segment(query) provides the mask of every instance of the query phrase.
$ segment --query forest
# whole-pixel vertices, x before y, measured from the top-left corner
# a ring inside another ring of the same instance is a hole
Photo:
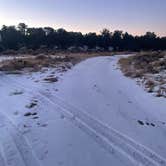
[[[90,50],[99,51],[129,51],[152,50],[166,50],[166,37],[162,37],[158,36],[153,32],[146,32],[146,34],[138,36],[134,36],[126,32],[120,30],[116,30],[112,32],[108,29],[103,29],[99,34],[94,32],[90,32],[86,34],[79,32],[69,32],[62,28],[56,29],[49,27],[40,28],[29,27],[24,23],[19,23],[18,26],[9,26],[3,25],[0,31],[0,53],[7,50],[11,50],[30,49],[34,50],[42,48],[46,49],[63,50],[71,50],[73,49],[79,51],[86,51]]]

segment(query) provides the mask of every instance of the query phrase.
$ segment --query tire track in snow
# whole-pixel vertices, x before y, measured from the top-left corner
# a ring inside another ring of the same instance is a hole
[[[107,126],[101,122],[93,118],[84,111],[82,111],[78,109],[73,106],[68,104],[58,97],[54,95],[52,96],[49,94],[38,92],[36,92],[39,98],[46,100],[51,104],[59,107],[59,108],[63,113],[68,114],[72,117],[72,121],[83,129],[88,133],[94,138],[98,140],[95,140],[106,147],[107,151],[111,152],[112,154],[114,150],[120,151],[119,152],[123,155],[124,155],[129,159],[136,162],[136,164],[141,164],[147,166],[158,166],[156,165],[166,166],[166,160],[148,148],[136,142],[135,141],[112,128]],[[30,87],[26,87],[23,85],[10,78],[8,79],[11,79],[13,83],[18,84],[14,86],[20,87],[26,90],[26,91],[34,94],[34,92],[30,91]]]
[[[22,134],[13,124],[3,113],[0,113],[0,166],[41,166],[41,163],[40,165],[39,161],[34,154],[33,151],[25,137]]]
[[[92,137],[92,139],[93,139],[108,152],[115,155],[116,158],[117,156],[119,160],[121,160],[124,164],[127,159],[129,164],[130,162],[130,165],[135,165],[135,161],[124,153],[122,152],[119,153],[120,149],[119,149],[112,144],[106,139],[104,139],[101,135],[91,128],[86,124],[80,120],[76,118],[68,111],[63,111],[62,108],[56,105],[56,111],[57,109],[57,108],[61,110],[60,113],[62,114],[68,119],[75,125],[85,132],[86,133]],[[36,94],[36,92],[31,91],[28,87],[26,87],[20,83],[8,77],[4,77],[0,80],[2,80],[7,83],[10,81],[11,86],[17,89],[21,89],[27,92],[31,95],[35,95],[36,98],[37,96],[39,100],[40,101],[48,101],[55,109],[55,103],[52,103],[47,97],[42,95],[41,93],[37,93],[39,95],[38,96]]]
[[[91,117],[92,116],[88,115],[89,114],[84,112],[86,111],[81,111],[81,110],[76,108],[73,106],[68,104],[61,99],[57,98],[57,96],[51,96],[53,97],[49,97],[51,101],[54,98],[56,102],[57,102],[63,107],[65,107],[65,109],[72,111],[75,116],[78,117],[79,117],[85,120],[85,119],[89,121],[88,123],[91,123],[91,127],[92,126],[96,128],[99,128],[103,134],[104,135],[107,137],[109,137],[109,134],[113,135],[120,140],[125,143],[126,143],[131,146],[143,153],[148,157],[153,159],[154,161],[159,163],[160,164],[165,164],[166,166],[166,161],[160,156],[148,148],[138,143],[132,139],[128,137],[107,125],[102,123],[102,122],[96,119]],[[50,94],[46,95],[49,96],[49,95]]]
[[[109,127],[98,120],[93,118],[84,111],[80,111],[82,110],[76,108],[70,104],[71,105],[68,104],[58,97],[54,95],[52,96],[49,94],[44,94],[42,95],[46,95],[56,106],[57,104],[66,111],[69,111],[73,116],[74,117],[79,119],[83,121],[86,125],[91,127],[93,129],[98,133],[99,133],[117,146],[123,151],[123,150],[135,160],[142,163],[144,165],[152,165],[156,164],[157,165],[161,165],[166,166],[166,161],[160,156],[148,148],[136,142],[130,138],[119,132],[109,126]]]
[[[2,145],[2,141],[1,136],[0,139],[1,140],[0,143],[0,162],[1,166],[6,166],[6,164],[4,154]],[[3,122],[1,122],[0,127],[0,131],[1,135],[0,136],[4,133],[1,132],[1,128],[5,126],[1,123]]]

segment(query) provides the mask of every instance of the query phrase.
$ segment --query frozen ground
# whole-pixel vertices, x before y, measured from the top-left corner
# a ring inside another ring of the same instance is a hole
[[[112,165],[119,166],[127,166],[140,165],[153,166],[166,165],[166,146],[165,142],[166,136],[166,103],[164,98],[157,98],[145,92],[142,87],[138,86],[135,81],[123,76],[117,65],[117,61],[122,56],[116,56],[112,57],[100,57],[88,59],[80,63],[64,74],[59,69],[48,69],[35,73],[27,73],[20,75],[8,75],[0,73],[0,166],[82,166],[108,166]],[[58,77],[59,81],[55,83],[48,83],[43,79],[51,75]]]

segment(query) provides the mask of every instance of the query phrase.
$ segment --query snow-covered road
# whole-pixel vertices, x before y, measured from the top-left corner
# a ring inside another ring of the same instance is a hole
[[[121,56],[115,56],[113,57],[102,57],[92,58],[82,62],[64,74],[58,73],[55,71],[48,71],[45,73],[39,73],[20,75],[0,75],[0,101],[2,116],[0,116],[1,123],[0,126],[0,132],[4,133],[0,138],[0,166],[6,166],[10,165],[15,166],[34,166],[43,165],[53,166],[57,165],[72,166],[102,166],[116,165],[118,166],[147,165],[151,166],[160,165],[166,165],[166,144],[164,143],[166,138],[166,103],[164,98],[157,98],[145,92],[142,87],[138,86],[135,81],[125,77],[119,69],[117,64],[118,60]],[[51,73],[55,73],[61,79],[56,83],[46,83],[42,82],[43,77]],[[37,105],[30,109],[27,105],[37,100]],[[23,116],[28,111],[35,115]],[[6,123],[3,123],[4,119]]]

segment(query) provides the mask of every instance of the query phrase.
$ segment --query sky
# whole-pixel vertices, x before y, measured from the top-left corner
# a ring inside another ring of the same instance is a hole
[[[21,22],[25,23],[30,27],[41,27],[50,26],[56,29],[60,28],[64,28],[69,31],[79,31],[83,33],[91,32],[95,32],[99,33],[103,28],[107,28],[111,31],[117,30],[123,30],[135,35],[139,35],[144,34],[148,31],[152,31],[161,36],[166,36],[166,0],[0,0],[0,26],[4,25],[16,25]]]

